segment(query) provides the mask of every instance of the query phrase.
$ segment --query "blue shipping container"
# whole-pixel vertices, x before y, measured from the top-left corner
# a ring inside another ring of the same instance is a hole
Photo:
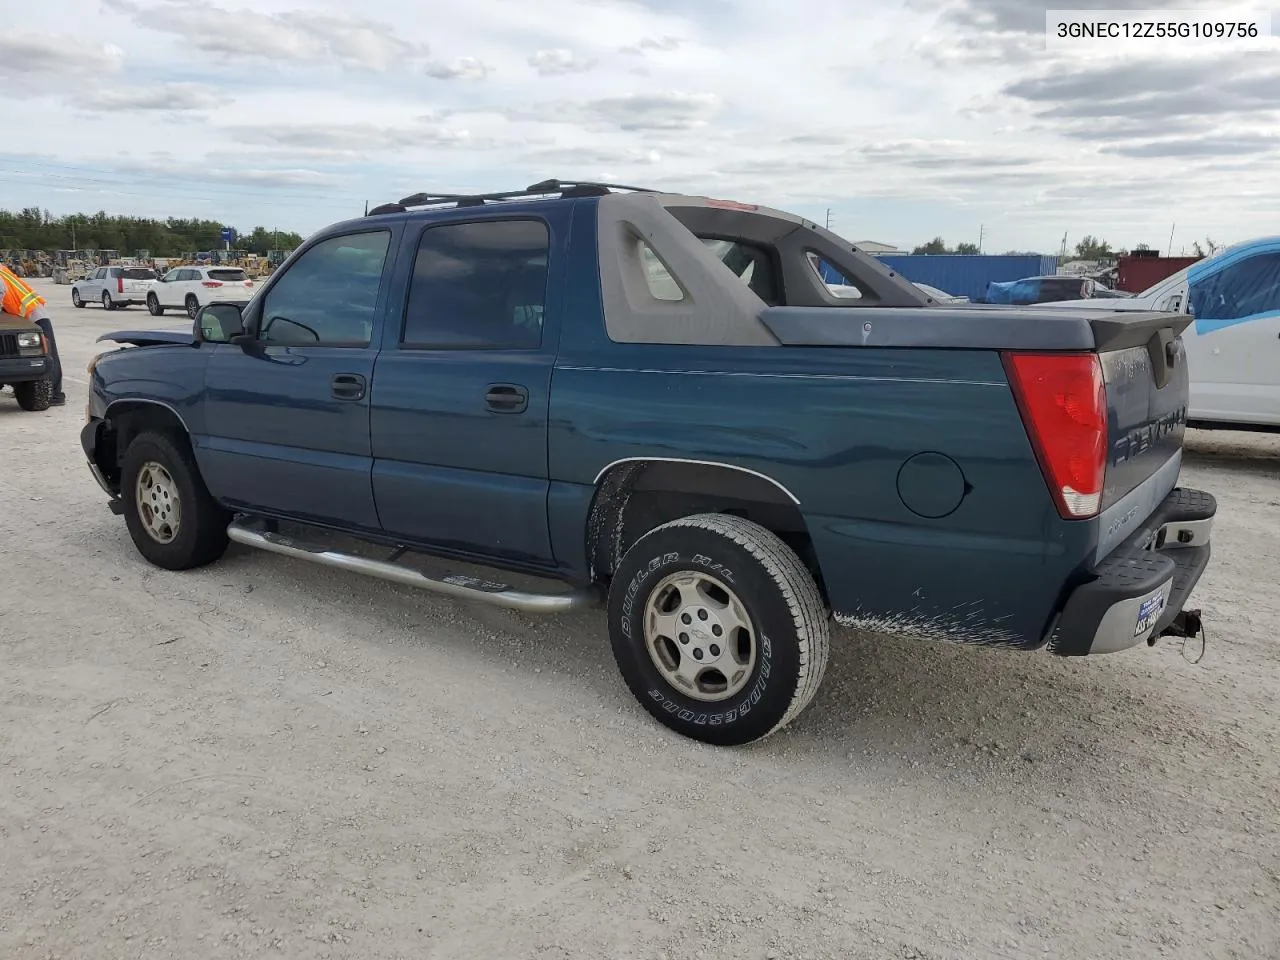
[[[1058,258],[1054,256],[1028,255],[887,255],[876,258],[886,267],[897,272],[910,281],[929,285],[953,295],[966,297],[973,301],[978,301],[985,297],[988,283],[1013,281],[1029,277],[1057,274]]]

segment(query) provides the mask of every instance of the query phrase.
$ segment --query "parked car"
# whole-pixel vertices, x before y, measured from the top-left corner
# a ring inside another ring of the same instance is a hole
[[[18,404],[25,411],[39,412],[50,408],[52,395],[51,363],[44,334],[37,325],[27,320],[0,312],[0,389],[7,385],[12,387]]]
[[[155,316],[163,315],[168,308],[184,309],[193,320],[200,308],[206,304],[215,301],[247,302],[256,291],[256,284],[241,268],[220,266],[184,266],[168,271],[148,293],[146,301],[149,312]]]
[[[108,311],[146,302],[148,293],[156,283],[157,275],[153,269],[140,267],[107,266],[96,268],[88,272],[85,278],[72,284],[71,296],[74,307],[83,308],[87,303],[98,302]]]
[[[928,284],[914,283],[914,286],[926,296],[933,299],[937,304],[949,304],[968,303],[969,301],[967,297],[954,296]],[[848,299],[859,299],[863,295],[857,287],[846,284],[827,283],[828,289],[837,297]]]
[[[122,344],[92,364],[89,412],[80,440],[91,471],[148,562],[175,571],[215,562],[232,542],[454,596],[540,613],[604,602],[614,658],[632,693],[657,720],[684,735],[721,745],[753,741],[789,723],[815,696],[828,658],[830,622],[947,641],[1083,656],[1200,632],[1198,611],[1183,609],[1209,558],[1214,497],[1178,485],[1187,385],[1178,314],[1029,311],[964,304],[938,308],[917,288],[832,233],[789,214],[750,204],[550,180],[524,191],[467,198],[417,195],[315,233],[247,304],[208,304],[189,330],[116,332],[103,338]],[[427,574],[412,563],[416,553],[486,566],[492,573]],[[857,301],[833,296],[814,259],[863,293]],[[538,577],[536,589],[511,587],[506,573]]]
[[[1014,281],[988,283],[984,303],[1027,306],[1049,301],[1086,300],[1105,295],[1099,292],[1107,289],[1090,278],[1076,276],[1053,275],[1026,278]]]
[[[1084,303],[1085,308],[1142,312],[1158,310],[1185,314],[1189,324],[1184,335],[1190,374],[1188,421],[1192,427],[1254,429],[1280,432],[1280,364],[1276,360],[1280,346],[1280,236],[1252,239],[1222,250],[1183,269],[1126,300]],[[1082,306],[1075,301],[1042,304],[1044,307],[1070,309]]]
[[[953,295],[933,286],[921,283],[915,283],[915,286],[938,303],[942,304],[963,303],[969,302],[967,297]]]

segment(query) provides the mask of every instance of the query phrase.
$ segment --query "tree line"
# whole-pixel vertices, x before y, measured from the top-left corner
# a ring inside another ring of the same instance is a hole
[[[125,257],[142,249],[157,257],[175,257],[188,252],[223,249],[222,230],[229,225],[219,221],[190,218],[157,219],[109,215],[104,210],[93,214],[80,213],[57,217],[37,207],[29,207],[17,212],[0,209],[0,249],[39,250],[115,250]],[[257,226],[247,234],[237,230],[232,249],[264,255],[274,249],[293,250],[303,242],[299,233]]]

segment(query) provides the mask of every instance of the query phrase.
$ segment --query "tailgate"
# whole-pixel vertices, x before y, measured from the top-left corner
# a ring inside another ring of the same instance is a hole
[[[1192,322],[1188,315],[1151,312],[1118,312],[1100,315],[1090,321],[1103,372],[1108,408],[1108,452],[1101,509],[1105,511],[1143,484],[1179,454],[1183,442],[1187,413],[1189,383],[1186,355],[1180,334]]]

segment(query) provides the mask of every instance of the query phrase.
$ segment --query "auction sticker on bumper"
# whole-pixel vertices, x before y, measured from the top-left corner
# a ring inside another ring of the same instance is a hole
[[[1138,636],[1150,631],[1154,626],[1163,611],[1165,604],[1164,590],[1143,602],[1138,611],[1134,635]]]

